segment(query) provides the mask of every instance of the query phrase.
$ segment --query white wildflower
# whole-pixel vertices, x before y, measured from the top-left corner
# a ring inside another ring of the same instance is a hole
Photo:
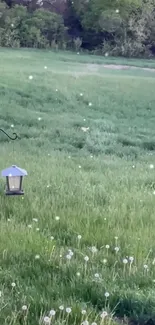
[[[30,230],[32,227],[32,225],[29,224],[28,227]]]
[[[84,257],[85,262],[88,262],[89,261],[89,257],[87,256]]]
[[[59,221],[60,219],[59,215],[58,217],[57,215],[55,218],[56,221]]]
[[[81,98],[83,95],[83,93],[80,93]]]
[[[22,308],[23,311],[25,311],[29,308],[25,305],[23,305]]]
[[[119,251],[119,247],[116,247],[114,248],[117,253]]]
[[[116,13],[119,13],[119,9],[116,9]]]
[[[106,264],[107,263],[107,259],[103,259],[103,263]]]
[[[111,247],[108,245],[105,246],[107,250],[108,249]]]
[[[52,239],[50,240],[54,240],[54,236],[49,237]]]
[[[62,310],[60,311],[64,310],[64,306],[62,305],[60,305],[59,308],[59,310]]]
[[[153,163],[152,165],[151,163],[149,167],[151,168],[149,169],[151,169],[155,168],[154,167]]]
[[[38,117],[38,121],[41,121],[43,119],[40,117]]]
[[[68,308],[67,306],[66,311],[68,314],[71,313],[72,310],[69,306]]]
[[[44,69],[47,69],[47,66],[44,66]]]
[[[144,269],[148,269],[148,265],[145,264],[144,267]]]
[[[36,231],[39,231],[40,229],[41,228],[36,228]]]
[[[108,57],[109,55],[109,53],[107,51],[105,54],[105,57]]]
[[[90,101],[88,105],[91,107],[92,105],[92,103]]]
[[[79,277],[81,275],[80,272],[78,272],[75,274]]]
[[[80,235],[77,236],[78,240],[81,240],[82,236]]]
[[[33,78],[33,76],[31,74],[29,77],[29,80],[32,80]]]
[[[11,128],[14,128],[14,124],[11,124]]]
[[[91,325],[98,325],[96,324],[98,323],[95,322],[91,323]]]
[[[108,292],[105,292],[105,296],[107,299],[110,295]]]
[[[79,169],[81,169],[81,165],[79,165]]]

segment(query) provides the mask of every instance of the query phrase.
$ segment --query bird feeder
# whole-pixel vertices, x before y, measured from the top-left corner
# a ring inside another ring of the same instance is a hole
[[[1,172],[2,177],[6,177],[6,189],[5,194],[8,195],[24,195],[24,192],[22,188],[22,181],[24,176],[27,176],[27,171],[16,166],[17,165],[12,165],[12,166],[6,169]]]

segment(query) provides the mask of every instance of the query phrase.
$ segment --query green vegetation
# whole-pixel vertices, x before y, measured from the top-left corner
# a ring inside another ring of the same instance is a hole
[[[154,235],[155,219],[154,215],[155,203],[154,157],[155,147],[155,136],[154,132],[155,118],[154,104],[155,100],[155,72],[130,69],[125,71],[107,69],[102,66],[114,60],[72,54],[30,50],[11,50],[1,49],[0,72],[0,126],[10,134],[17,132],[20,139],[11,143],[1,132],[0,139],[1,156],[0,163],[1,170],[13,164],[18,165],[28,171],[28,177],[24,179],[25,197],[5,197],[3,193],[4,181],[1,179],[0,213],[0,325],[40,325],[45,323],[50,310],[54,309],[56,313],[50,324],[62,324],[79,325],[84,321],[100,324],[110,323],[111,314],[121,319],[126,315],[131,320],[143,321],[155,316],[155,254]],[[140,66],[155,66],[151,61],[139,61]],[[62,304],[65,308],[72,307],[71,314],[58,309]],[[110,315],[104,319],[100,318],[103,310]],[[82,315],[81,310],[86,310],[86,315]],[[22,310],[23,306],[27,306],[28,310]],[[85,261],[87,255],[89,260]]]
[[[113,1],[105,0],[47,0],[0,0],[0,47],[6,47],[17,48],[21,47],[38,48],[51,48],[54,50],[73,50],[77,52],[89,51],[89,53],[97,55],[146,58],[154,57],[155,53],[155,0],[111,0]]]

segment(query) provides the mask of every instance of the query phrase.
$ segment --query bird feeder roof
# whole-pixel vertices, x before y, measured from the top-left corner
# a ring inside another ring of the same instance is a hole
[[[1,173],[2,177],[13,176],[11,177],[18,176],[27,176],[27,171],[23,169],[20,169],[22,168],[15,166],[17,165],[12,165],[12,166],[4,170],[3,169]]]

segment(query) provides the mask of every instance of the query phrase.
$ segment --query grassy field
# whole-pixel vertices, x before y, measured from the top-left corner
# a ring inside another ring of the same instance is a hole
[[[155,138],[155,72],[143,71],[141,69],[124,71],[105,69],[102,64],[127,64],[146,67],[155,67],[154,61],[130,61],[73,54],[30,50],[12,50],[0,49],[0,127],[11,134],[16,131],[20,138],[14,142],[9,142],[8,138],[0,133],[0,166],[1,170],[14,164],[26,169],[29,175],[24,180],[25,197],[4,197],[4,180],[1,178],[0,193],[0,325],[20,325],[65,324],[69,325],[108,324],[122,320],[142,322],[151,318],[155,319],[155,173],[154,168]]]

